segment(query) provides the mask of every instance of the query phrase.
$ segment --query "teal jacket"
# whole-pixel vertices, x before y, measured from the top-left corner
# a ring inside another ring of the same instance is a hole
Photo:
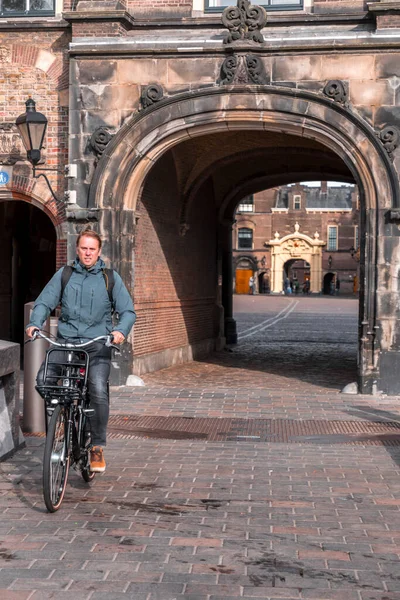
[[[136,319],[132,299],[120,276],[114,271],[115,283],[112,292],[114,307],[119,316],[118,322],[114,327],[112,321],[112,308],[102,270],[106,265],[100,258],[93,267],[87,269],[76,259],[73,265],[73,272],[65,288],[61,302],[61,314],[58,324],[58,334],[64,338],[73,338],[92,339],[98,336],[106,335],[113,331],[120,331],[126,338]],[[40,328],[51,313],[60,302],[61,291],[62,267],[52,278],[36,300],[28,327],[33,326]]]

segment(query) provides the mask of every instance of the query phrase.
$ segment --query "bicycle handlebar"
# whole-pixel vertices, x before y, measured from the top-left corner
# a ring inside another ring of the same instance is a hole
[[[66,349],[84,348],[97,341],[106,340],[105,346],[112,348],[120,352],[120,348],[112,343],[113,336],[109,335],[103,336],[99,336],[93,339],[83,343],[76,344],[69,342],[63,343],[57,342],[48,337],[39,329],[35,329],[32,334],[32,338],[31,341],[35,341],[37,338],[41,338],[45,340],[52,345],[55,346]]]

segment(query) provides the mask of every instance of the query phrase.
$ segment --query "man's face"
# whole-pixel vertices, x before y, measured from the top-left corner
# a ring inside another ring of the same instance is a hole
[[[87,268],[91,268],[97,261],[100,255],[101,250],[99,246],[99,242],[94,238],[87,236],[82,236],[77,247],[77,254],[81,264]]]

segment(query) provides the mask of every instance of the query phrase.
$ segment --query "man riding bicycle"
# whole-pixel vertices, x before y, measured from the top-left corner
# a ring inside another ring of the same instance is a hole
[[[60,340],[75,343],[82,343],[99,336],[113,335],[113,344],[122,344],[128,335],[136,319],[133,303],[128,291],[117,272],[112,272],[113,285],[111,293],[108,287],[109,281],[104,262],[100,257],[102,241],[99,235],[90,229],[86,229],[78,235],[76,246],[77,255],[67,281],[63,275],[65,267],[57,271],[36,300],[26,332],[31,339],[34,331],[40,328],[53,310],[61,303],[61,314],[58,324],[58,336]],[[92,446],[90,454],[90,469],[94,472],[104,472],[106,466],[102,449],[106,444],[106,436],[109,414],[109,403],[108,382],[111,364],[111,348],[99,342],[95,342],[87,348],[90,358],[88,378],[88,396],[95,415],[90,418]],[[37,385],[43,385],[43,377],[44,365],[42,365],[37,376]],[[119,314],[118,324],[113,327],[112,310]]]

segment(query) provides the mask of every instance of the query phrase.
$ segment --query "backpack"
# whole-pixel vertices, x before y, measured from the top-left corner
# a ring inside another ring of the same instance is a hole
[[[115,282],[114,273],[114,269],[103,268],[102,271],[104,279],[110,302],[112,306],[112,312],[114,311],[113,290]],[[66,285],[67,285],[72,275],[73,271],[73,267],[67,264],[63,269],[61,280],[61,290],[60,301],[62,299]]]

